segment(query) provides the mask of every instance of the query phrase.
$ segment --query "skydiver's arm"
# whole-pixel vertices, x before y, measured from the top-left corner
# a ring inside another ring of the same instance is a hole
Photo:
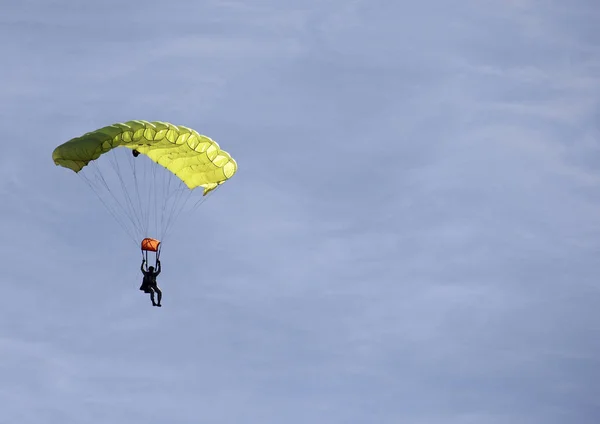
[[[161,270],[161,265],[160,260],[157,260],[157,269],[155,273],[156,277],[157,276],[160,274]]]
[[[141,271],[145,276],[146,272],[144,269],[145,261],[145,258],[142,262],[141,267]]]

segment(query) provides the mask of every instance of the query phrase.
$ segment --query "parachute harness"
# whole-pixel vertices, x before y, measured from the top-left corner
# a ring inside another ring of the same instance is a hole
[[[147,267],[149,262],[148,259],[148,250],[143,250],[142,248],[142,257],[146,264],[146,268]],[[159,248],[156,252],[155,259],[155,264],[154,266],[155,270],[158,266],[158,263],[160,259],[160,246]]]
[[[141,243],[141,247],[142,257],[146,264],[146,267],[148,267],[149,260],[149,256],[148,252],[155,252],[155,263],[154,267],[157,268],[160,257],[162,243],[155,239],[149,238],[145,238]]]

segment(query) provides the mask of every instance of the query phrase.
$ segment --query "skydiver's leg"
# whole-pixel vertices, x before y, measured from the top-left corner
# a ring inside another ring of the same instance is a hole
[[[155,306],[157,305],[155,301],[154,292],[155,291],[151,288],[149,288],[151,301],[152,301],[152,305]]]
[[[158,297],[158,301],[156,305],[156,306],[161,307],[162,292],[158,286],[156,284],[154,287],[154,291],[156,291]]]

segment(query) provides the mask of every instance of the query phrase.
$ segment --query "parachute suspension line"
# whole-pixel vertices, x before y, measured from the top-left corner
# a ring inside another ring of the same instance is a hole
[[[183,193],[183,191],[180,187],[178,190],[173,193],[174,200],[173,198],[170,209],[168,212],[167,219],[167,226],[165,227],[169,228],[170,227],[173,220],[175,210],[177,210]]]
[[[88,176],[80,172],[76,174],[92,189],[92,190],[110,214],[133,242],[137,244],[135,237],[132,233],[130,228],[121,220],[116,212],[108,204],[103,198],[100,194],[99,190]],[[105,186],[107,184],[104,182]]]
[[[151,196],[153,196],[153,202],[150,204],[154,206],[154,213],[153,217],[154,225],[154,231],[155,237],[159,237],[158,230],[157,209],[157,205],[158,199],[156,185],[156,178],[157,170],[158,166],[155,166],[152,168],[153,172],[153,183],[151,187]]]
[[[145,221],[143,208],[139,191],[139,185],[137,175],[136,163],[137,161],[132,153],[132,155],[127,157],[129,157],[130,168],[131,168],[135,185],[135,189],[137,197],[138,204],[139,210],[139,216],[140,224],[142,228],[144,235],[148,229],[144,226]]]
[[[166,214],[167,207],[169,203],[171,190],[171,185],[175,177],[172,173],[165,173],[167,182],[165,182],[163,186],[164,192],[164,201],[161,208],[161,227],[163,230],[163,234],[161,234],[162,239],[166,235],[166,231],[169,222],[168,217]]]
[[[143,208],[143,212],[145,217],[145,229],[144,235],[145,237],[150,229],[150,190],[152,189],[148,186],[148,193],[144,192],[144,199],[147,201]],[[149,171],[148,170],[150,166],[148,158],[142,158],[144,165],[143,167],[144,169],[143,181],[146,182],[148,181],[148,175]]]
[[[167,170],[161,165],[155,163],[148,158],[142,159],[142,181],[146,184],[140,184],[140,174],[139,165],[134,164],[141,159],[134,159],[133,155],[130,159],[131,168],[140,210],[138,214],[141,219],[140,227],[144,237],[151,236],[161,239],[164,237],[166,230],[170,226],[174,212],[178,207],[180,203],[180,198],[184,191],[187,191],[187,187],[183,187],[183,183],[173,174]],[[177,188],[177,182],[179,183],[181,188]],[[114,170],[118,173],[118,168]],[[153,235],[149,231],[154,231]],[[149,171],[147,167],[151,167]]]
[[[161,176],[161,183],[162,199],[161,206],[157,205],[158,209],[160,212],[160,220],[157,210],[157,219],[160,223],[160,232],[159,234],[162,240],[164,236],[164,232],[166,227],[164,212],[166,208],[169,201],[170,195],[169,197],[171,182],[172,182],[173,174],[165,170]]]
[[[215,192],[222,186],[220,185],[214,189],[206,195],[201,197],[191,208],[190,213],[194,212],[196,210]],[[175,217],[171,222],[176,222],[178,219],[185,206],[191,197],[191,190],[190,193],[187,197],[182,207],[178,209],[177,213]],[[170,236],[171,227],[169,227],[167,233]],[[169,237],[165,236],[162,240],[166,240]]]
[[[107,193],[111,196],[115,203],[121,210],[121,211],[125,212],[125,209],[119,200],[112,191],[101,170],[97,163],[98,162],[93,162],[92,165],[91,170],[93,170],[97,181],[101,183]],[[122,226],[126,228],[126,231],[135,242],[135,230],[128,225],[127,221],[120,218],[120,215],[117,211],[115,206],[112,210],[113,210],[113,214],[118,222],[122,223]],[[102,202],[108,207],[108,202],[105,202],[98,191],[98,195]]]
[[[145,267],[146,271],[148,271],[149,261],[148,255],[148,251],[142,249],[142,257],[145,262]],[[157,250],[157,254],[154,266],[156,268],[158,264],[159,257],[159,253],[158,252],[161,250]]]
[[[141,215],[143,223],[143,232],[142,237],[150,237],[150,233],[152,230],[152,204],[153,200],[151,178],[153,175],[152,171],[154,170],[154,163],[150,158],[143,156],[137,160],[142,162],[143,171],[143,175],[141,187],[142,199]]]
[[[170,235],[171,230],[174,223],[178,220],[179,216],[187,204],[192,194],[192,190],[189,190],[189,192],[187,196],[185,196],[185,200],[181,206],[176,209],[172,208],[165,232],[165,240],[167,237],[167,235]],[[180,200],[181,196],[179,196],[178,201]],[[176,214],[175,210],[177,210]],[[183,191],[179,192],[182,193]]]
[[[140,211],[137,206],[135,200],[135,194],[130,193],[130,190],[136,190],[132,183],[129,179],[126,181],[124,177],[125,177],[121,169],[123,167],[127,167],[125,162],[123,165],[119,165],[119,160],[117,156],[116,150],[122,151],[126,149],[115,149],[113,151],[115,159],[114,162],[117,169],[117,175],[123,189],[126,200],[130,208],[132,221],[135,222],[138,234],[138,236],[143,229],[143,224],[140,215]],[[130,163],[129,167],[130,171],[132,169]],[[126,182],[129,180],[129,184]]]
[[[219,185],[216,187],[206,195],[200,198],[192,208],[192,211],[194,211],[198,209],[204,202],[218,190],[221,188],[221,185]]]
[[[150,230],[152,233],[152,235],[148,234],[144,236],[148,237],[154,237],[158,238],[159,236],[158,232],[158,228],[156,216],[156,210],[157,206],[156,205],[158,201],[157,189],[156,184],[157,186],[157,171],[158,165],[152,168],[153,172],[152,174],[151,195],[153,200],[150,203],[150,212],[152,219],[152,227]]]
[[[181,199],[185,192],[192,193],[177,176],[170,172],[165,171],[157,179],[155,173],[153,176],[156,197],[162,195],[161,201],[154,202],[156,209],[157,236],[162,239],[167,235],[172,224],[175,211],[180,207]]]
[[[124,202],[124,197],[118,196],[115,189],[117,184],[113,181],[109,182],[106,178],[103,169],[108,167],[103,167],[99,165],[99,162],[95,161],[93,163],[93,169],[107,192],[112,198],[114,202],[120,209],[121,213],[118,213],[115,209],[115,214],[121,217],[121,219],[128,227],[133,239],[137,242],[136,231],[136,225],[128,211]],[[108,155],[108,159],[112,156]],[[113,156],[114,152],[112,152]]]
[[[135,224],[128,215],[126,205],[124,206],[115,193],[111,188],[111,184],[107,181],[101,168],[95,160],[92,164],[92,169],[95,171],[99,181],[101,181],[103,186],[106,191],[112,198],[115,204],[118,205],[124,216],[129,218],[129,222],[133,227],[133,234],[135,234]],[[110,158],[110,155],[107,157]]]
[[[174,196],[175,198],[168,213],[163,238],[165,238],[169,234],[174,223],[176,222],[179,215],[187,203],[192,194],[192,190],[189,190],[180,180],[179,187],[174,192]],[[185,197],[185,201],[181,205],[182,198]]]
[[[127,213],[133,225],[139,234],[143,229],[134,205],[130,195],[126,184],[123,178],[116,153],[118,149],[114,149],[107,154],[108,158],[119,181],[123,194],[125,203],[127,207]]]
[[[115,151],[123,152],[126,148],[118,149],[108,152],[107,159],[111,167],[105,166],[104,171],[112,167],[114,174],[106,174],[112,177],[110,183],[105,177],[97,161],[90,162],[89,167],[96,172],[96,185],[86,175],[80,174],[88,185],[92,188],[107,210],[125,231],[135,244],[139,244],[140,238],[149,237],[155,237],[163,243],[168,240],[175,224],[183,211],[192,212],[196,210],[222,186],[217,186],[206,195],[199,198],[190,208],[186,208],[193,196],[200,189],[189,189],[177,176],[170,172],[161,165],[144,156],[136,158],[132,155],[127,159],[119,159]],[[128,163],[133,180],[126,183],[123,173],[123,168]],[[112,198],[113,202],[107,202],[99,192],[98,186],[104,187],[101,191],[109,194]],[[114,188],[120,184],[123,195],[121,199],[115,193]],[[119,164],[118,160],[124,160],[123,164]],[[148,232],[153,229],[154,235]],[[140,173],[140,165],[143,169]],[[135,189],[135,193],[130,192]]]
[[[169,191],[168,188],[170,187],[171,179],[164,175],[167,174],[171,174],[169,173],[164,173],[163,176],[162,192],[163,196],[163,201],[160,208],[160,216],[161,228],[165,229],[165,210],[167,205],[168,199],[168,195]],[[168,179],[168,186],[165,182],[165,179]],[[163,238],[164,234],[161,234],[160,237]]]
[[[141,255],[142,253],[142,258],[145,262],[146,268],[146,270],[148,270],[149,258],[148,260],[149,253],[148,255],[148,250],[145,250],[142,244]],[[162,242],[158,245],[156,252],[155,250],[155,263],[154,267],[157,268],[158,266],[158,262],[160,259],[160,257]]]

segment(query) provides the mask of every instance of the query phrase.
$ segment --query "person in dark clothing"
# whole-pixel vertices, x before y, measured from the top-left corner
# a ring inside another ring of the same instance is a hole
[[[153,306],[161,307],[162,292],[157,284],[156,277],[160,274],[161,270],[161,265],[160,260],[157,260],[157,269],[155,272],[154,267],[150,266],[147,271],[145,268],[145,259],[143,259],[141,267],[141,271],[144,275],[142,284],[139,289],[150,294],[151,299]],[[158,302],[155,302],[154,294],[157,293],[157,298]]]

